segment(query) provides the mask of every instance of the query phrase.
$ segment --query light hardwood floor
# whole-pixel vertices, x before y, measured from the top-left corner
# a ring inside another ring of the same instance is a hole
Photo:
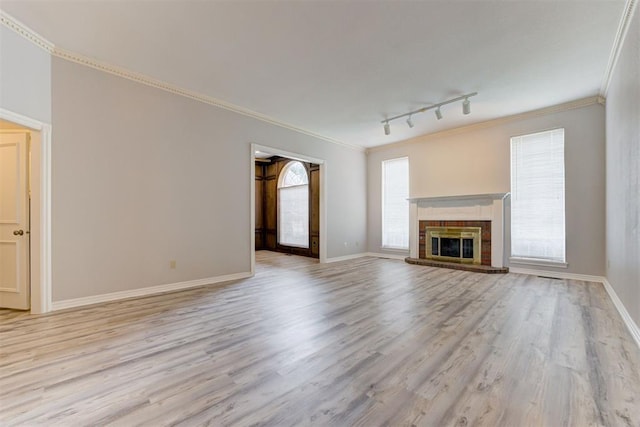
[[[258,251],[256,277],[214,286],[37,316],[0,310],[0,425],[186,425],[323,425],[332,426],[425,425],[543,426],[640,425],[640,353],[600,284],[512,274],[490,275],[410,265],[401,261],[366,258],[325,265],[309,259]]]

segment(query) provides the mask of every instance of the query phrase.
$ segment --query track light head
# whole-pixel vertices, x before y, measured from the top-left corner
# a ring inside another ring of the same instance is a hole
[[[385,135],[390,135],[390,126],[388,122],[389,121],[385,122],[384,127],[384,131]]]
[[[437,107],[436,111],[435,109],[435,115],[437,119],[437,120],[441,120],[443,117],[440,107]]]
[[[410,127],[408,128],[412,128],[414,127],[414,123],[413,123],[411,115],[410,115],[407,120],[407,122],[406,120],[408,126]]]
[[[462,104],[463,110],[463,114],[467,115],[470,114],[470,102],[468,98],[465,98]]]

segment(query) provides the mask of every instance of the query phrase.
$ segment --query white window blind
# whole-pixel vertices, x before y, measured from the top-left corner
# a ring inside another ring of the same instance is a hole
[[[565,191],[564,168],[564,128],[511,138],[511,257],[535,259],[565,263]]]
[[[282,245],[309,248],[309,194],[308,177],[305,167],[299,162],[290,162],[282,172],[279,182],[278,195],[278,243]]]
[[[399,158],[382,162],[382,246],[387,248],[408,249],[409,245],[409,204],[407,199],[409,196],[409,165],[408,158]]]

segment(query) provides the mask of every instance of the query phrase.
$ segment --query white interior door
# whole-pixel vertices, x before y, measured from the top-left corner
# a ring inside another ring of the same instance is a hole
[[[26,310],[30,308],[29,263],[29,203],[28,180],[28,133],[0,133],[0,307]]]

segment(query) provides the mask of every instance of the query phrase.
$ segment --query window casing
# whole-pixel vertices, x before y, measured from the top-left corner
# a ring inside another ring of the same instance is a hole
[[[565,248],[565,182],[564,159],[564,128],[511,138],[511,258],[521,260],[538,260],[546,262],[564,264],[566,259]]]
[[[309,183],[308,174],[303,164],[298,161],[292,161],[287,164],[281,172],[278,184],[278,244],[286,246],[291,246],[303,248],[309,248]]]
[[[382,162],[382,248],[407,250],[409,247],[409,204],[408,200],[409,194],[409,161],[407,157],[388,160]]]

